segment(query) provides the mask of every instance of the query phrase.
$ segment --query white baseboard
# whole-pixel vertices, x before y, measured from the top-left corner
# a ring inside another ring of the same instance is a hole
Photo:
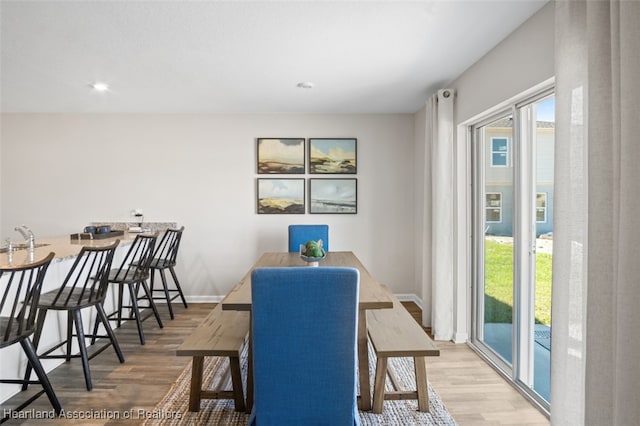
[[[395,295],[398,299],[398,300],[406,302],[414,302],[422,311],[423,307],[423,303],[421,298],[414,294],[395,294]]]
[[[469,340],[469,336],[468,333],[455,333],[454,335],[453,342],[457,344],[465,343]]]

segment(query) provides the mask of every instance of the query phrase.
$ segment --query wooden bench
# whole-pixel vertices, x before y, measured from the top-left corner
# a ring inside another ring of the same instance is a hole
[[[240,363],[240,355],[243,345],[246,341],[250,326],[250,312],[224,311],[219,303],[209,315],[183,343],[176,351],[177,356],[193,356],[189,404],[189,411],[199,411],[201,399],[234,399],[235,411],[245,411],[245,404]],[[232,386],[232,390],[223,390],[219,389],[226,380],[226,376],[221,379],[216,390],[208,390],[202,388],[204,356],[216,356],[229,358]]]
[[[428,335],[386,286],[384,286],[395,303],[393,309],[379,309],[367,311],[367,325],[370,341],[376,353],[377,358],[372,409],[374,413],[382,413],[384,400],[395,400],[414,399],[418,400],[419,411],[429,412],[429,400],[426,367],[426,356],[439,356],[440,352]],[[400,391],[398,381],[392,370],[388,368],[387,360],[391,357],[413,357],[415,366],[416,391]],[[385,384],[387,373],[390,378],[395,391],[385,393]]]

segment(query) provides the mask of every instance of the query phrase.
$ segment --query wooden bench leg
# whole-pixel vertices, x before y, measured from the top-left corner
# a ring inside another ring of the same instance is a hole
[[[247,384],[246,407],[246,412],[251,413],[253,406],[254,395],[253,374],[253,366],[252,343],[252,316],[250,316],[250,323],[247,342],[247,358],[248,362],[247,373]]]
[[[234,396],[235,406],[235,411],[245,411],[245,403],[242,380],[240,362],[239,357],[229,357],[230,369],[231,373],[232,387]]]
[[[426,357],[414,357],[414,362],[416,386],[416,391],[406,391],[398,390],[398,384],[397,380],[394,376],[393,371],[388,368],[388,357],[378,356],[376,367],[372,412],[378,414],[382,413],[384,400],[394,400],[417,399],[419,412],[430,412],[426,364]],[[388,374],[395,390],[387,392],[385,390],[386,378]]]
[[[189,403],[189,411],[196,412],[200,410],[201,393],[204,358],[203,356],[194,356],[192,363],[192,373],[190,390]]]
[[[367,324],[367,319],[366,310],[360,309],[358,316],[357,345],[358,353],[358,373],[360,392],[359,408],[363,411],[368,411],[372,409],[371,393],[369,373],[368,337]]]
[[[372,409],[373,413],[379,414],[382,413],[384,400],[385,400],[385,386],[387,371],[387,358],[385,357],[378,356],[376,365],[376,369],[374,385],[373,401],[373,405]]]
[[[414,357],[415,374],[416,380],[417,392],[419,411],[424,412],[429,412],[429,400],[427,379],[426,364],[426,357]]]

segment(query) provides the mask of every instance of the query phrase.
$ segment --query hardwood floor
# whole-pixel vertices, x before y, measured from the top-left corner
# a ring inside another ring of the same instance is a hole
[[[452,416],[461,425],[481,426],[486,425],[550,425],[548,418],[529,402],[512,386],[465,344],[455,344],[450,342],[436,341],[437,345],[440,349],[441,357],[429,357],[427,363],[428,380],[441,397]],[[420,324],[421,309],[414,303],[402,303]]]
[[[75,424],[90,425],[136,425],[141,423],[141,416],[154,414],[153,409],[158,401],[163,397],[179,374],[190,361],[189,357],[175,357],[175,350],[192,329],[207,315],[214,304],[191,304],[188,309],[174,304],[176,319],[170,320],[163,306],[159,306],[165,327],[161,330],[154,321],[145,321],[146,344],[141,347],[134,324],[126,324],[115,331],[126,359],[124,364],[119,363],[111,347],[89,362],[95,389],[86,392],[80,359],[75,359],[58,367],[48,375],[63,407],[68,414],[83,418],[79,419],[59,418],[51,420],[15,419],[7,421],[7,425]],[[428,358],[428,378],[457,422],[462,425],[549,425],[548,420],[467,346],[444,342],[436,342],[441,350],[441,356]],[[39,389],[37,385],[2,404],[0,414],[24,401],[25,396]],[[27,413],[44,412],[52,409],[44,395],[25,409]],[[420,318],[420,310],[415,304],[407,302],[406,307],[416,318]],[[132,419],[116,421],[108,417],[115,415],[123,416],[131,414]]]

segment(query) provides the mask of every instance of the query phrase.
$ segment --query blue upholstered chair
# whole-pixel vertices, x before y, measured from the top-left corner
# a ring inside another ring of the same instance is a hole
[[[329,251],[329,226],[325,224],[312,225],[298,224],[296,225],[289,225],[288,230],[289,252],[298,252],[301,244],[305,244],[307,241],[312,240],[316,241],[320,239],[323,239],[323,247],[325,251]]]
[[[283,267],[279,268],[256,268],[252,273],[252,333],[254,392],[254,402],[250,425],[345,425],[360,425],[357,407],[357,328],[359,273],[357,269],[340,267]]]

